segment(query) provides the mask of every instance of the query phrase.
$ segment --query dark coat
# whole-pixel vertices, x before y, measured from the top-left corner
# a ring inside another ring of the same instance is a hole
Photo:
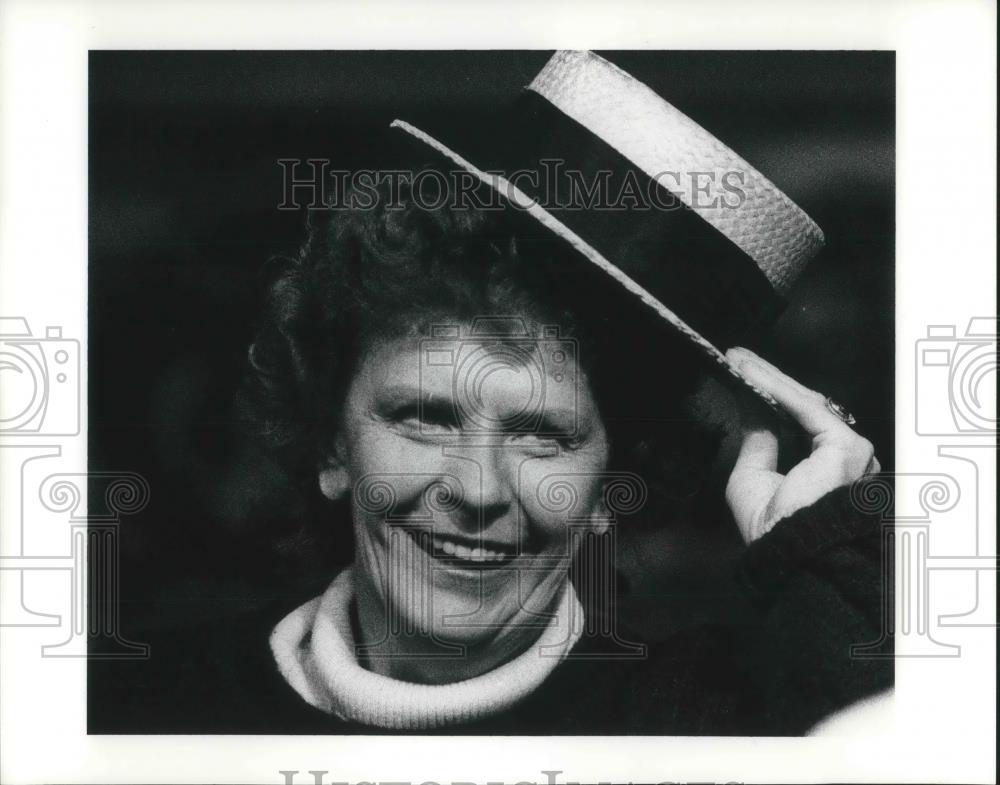
[[[753,601],[745,623],[700,627],[675,634],[648,647],[645,658],[618,660],[586,656],[607,650],[607,639],[584,636],[537,691],[507,713],[473,725],[440,729],[445,734],[552,735],[556,734],[741,735],[800,735],[834,710],[893,685],[892,645],[885,608],[891,608],[892,575],[883,567],[884,523],[855,509],[845,487],[777,524],[771,531],[744,551],[737,566],[739,580]],[[150,640],[152,655],[148,661],[91,661],[89,675],[89,733],[353,734],[400,733],[345,723],[306,704],[279,675],[268,645],[269,633],[288,607]],[[852,656],[852,647],[878,643],[875,656]],[[636,640],[626,629],[617,631],[623,639]]]

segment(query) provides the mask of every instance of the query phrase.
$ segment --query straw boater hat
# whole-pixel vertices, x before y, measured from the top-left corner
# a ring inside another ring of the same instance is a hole
[[[783,294],[823,244],[823,232],[795,203],[749,163],[634,77],[590,51],[558,51],[527,87],[512,111],[497,118],[489,139],[503,140],[469,160],[461,139],[438,138],[399,119],[392,123],[490,187],[563,240],[680,332],[724,371],[723,376],[750,388],[772,406],[777,406],[770,395],[754,387],[725,358],[723,350],[761,331],[775,319],[784,305]],[[628,179],[657,198],[651,209],[595,209],[593,205],[561,205],[548,191],[553,161],[559,159],[590,183],[602,173],[623,183]]]

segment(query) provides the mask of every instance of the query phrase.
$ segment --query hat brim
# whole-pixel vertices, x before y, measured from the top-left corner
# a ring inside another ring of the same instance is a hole
[[[484,172],[436,138],[405,121],[397,119],[389,125],[409,134],[476,178],[518,209],[526,213],[572,247],[586,260],[600,269],[682,335],[721,373],[722,379],[751,392],[776,413],[784,413],[774,397],[751,382],[726,358],[725,354],[660,300],[537,202],[500,174]]]

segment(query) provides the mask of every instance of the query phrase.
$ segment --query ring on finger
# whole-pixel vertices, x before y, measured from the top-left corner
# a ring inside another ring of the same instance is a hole
[[[825,402],[826,408],[843,422],[850,426],[856,424],[856,418],[843,406],[835,401],[830,397],[826,397]]]

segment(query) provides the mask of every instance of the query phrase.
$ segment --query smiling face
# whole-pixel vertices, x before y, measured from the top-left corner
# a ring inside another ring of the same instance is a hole
[[[540,633],[538,614],[552,611],[567,581],[570,558],[579,538],[570,536],[570,518],[578,528],[601,528],[602,473],[606,468],[609,452],[607,435],[584,373],[575,364],[566,343],[541,339],[472,339],[465,324],[450,348],[411,337],[371,341],[347,391],[335,453],[320,473],[320,487],[332,498],[351,490],[356,556],[354,570],[359,612],[369,639],[379,637],[378,629],[391,631],[382,643],[389,652],[414,649],[391,636],[405,635],[462,645],[500,663],[523,648]]]

